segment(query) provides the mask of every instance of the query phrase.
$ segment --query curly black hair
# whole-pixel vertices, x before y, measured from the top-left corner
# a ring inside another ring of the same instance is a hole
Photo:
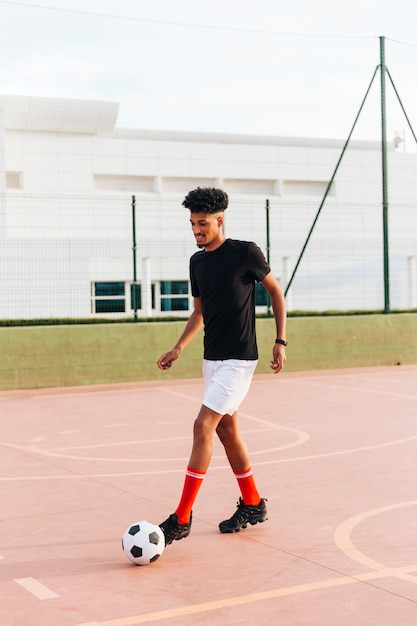
[[[198,187],[188,193],[183,202],[182,205],[189,209],[191,213],[202,213],[211,214],[224,211],[228,205],[228,197],[227,193],[220,189],[212,188],[202,188]]]

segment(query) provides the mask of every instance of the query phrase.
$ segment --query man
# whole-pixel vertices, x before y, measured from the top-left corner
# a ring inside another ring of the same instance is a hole
[[[223,190],[211,188],[198,188],[189,192],[182,204],[190,210],[190,222],[197,246],[203,250],[195,253],[190,260],[190,275],[194,309],[181,336],[174,347],[159,358],[158,367],[163,370],[169,369],[195,335],[204,325],[204,399],[194,425],[192,450],[187,469],[181,498],[177,508],[160,526],[164,532],[166,545],[189,535],[192,521],[192,508],[211,460],[213,436],[216,432],[225,449],[228,460],[237,480],[241,494],[236,511],[231,518],[220,523],[219,528],[222,533],[232,533],[267,519],[266,500],[259,495],[252,472],[247,450],[238,430],[237,411],[249,389],[258,358],[255,328],[255,282],[261,282],[269,293],[276,323],[276,339],[273,345],[271,367],[275,374],[281,370],[286,359],[286,317],[284,296],[262,252],[254,243],[228,239],[223,234],[224,212],[228,205],[228,196]]]

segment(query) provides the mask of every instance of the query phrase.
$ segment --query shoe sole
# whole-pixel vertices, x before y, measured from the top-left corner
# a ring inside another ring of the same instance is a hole
[[[187,537],[189,536],[190,532],[183,534],[180,536],[173,538],[171,541],[167,542],[166,537],[164,534],[165,540],[165,546],[170,545],[174,542],[172,541],[177,541]]]
[[[263,518],[258,518],[250,520],[239,526],[237,526],[233,528],[226,528],[222,529],[219,525],[220,532],[226,534],[230,533],[239,532],[243,529],[246,529],[248,524],[253,525],[257,524],[258,523],[262,523],[268,520],[268,517],[261,517]]]
[[[181,535],[181,536],[175,538],[175,542],[176,541],[180,540],[189,536],[190,532],[190,531],[186,533]]]
[[[175,537],[169,541],[167,541],[167,538],[164,532],[163,528],[161,528],[162,531],[164,535],[165,542],[165,546],[170,545],[174,542],[172,541],[177,541],[182,539],[188,537],[191,531],[191,529],[187,530],[189,531],[184,533],[179,536]]]

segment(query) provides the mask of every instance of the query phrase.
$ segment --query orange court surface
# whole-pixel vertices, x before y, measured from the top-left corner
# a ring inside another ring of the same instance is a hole
[[[192,425],[202,399],[202,380],[164,381],[103,386],[0,392],[1,453],[0,626],[122,626],[151,623],[163,626],[271,625],[298,626],[417,626],[417,365],[256,376],[240,412],[240,428],[248,445],[257,486],[267,501],[269,520],[233,534],[220,534],[217,523],[233,514],[240,493],[219,441],[215,441],[212,462],[194,507],[191,536],[167,546],[159,560],[149,566],[134,566],[122,553],[121,538],[128,525],[143,518],[158,524],[177,508],[191,445]]]

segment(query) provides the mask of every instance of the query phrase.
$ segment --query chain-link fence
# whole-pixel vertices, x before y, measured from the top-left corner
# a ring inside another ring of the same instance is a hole
[[[135,196],[135,238],[133,226],[132,196],[127,194],[99,195],[35,195],[9,192],[0,196],[0,294],[0,319],[79,319],[158,318],[188,316],[193,307],[188,274],[189,258],[196,248],[189,224],[188,212],[181,204],[183,195],[144,194]],[[341,203],[330,196],[317,224],[287,296],[288,311],[315,311],[379,310],[383,309],[384,291],[381,203]],[[266,224],[266,198],[252,196],[245,198],[233,197],[226,213],[225,233],[227,237],[256,241],[269,257],[272,270],[285,290],[319,205],[315,199],[269,198],[269,233]],[[395,205],[390,214],[390,274],[391,308],[402,310],[416,308],[417,211],[412,203],[403,202]],[[267,312],[266,293],[260,285],[257,289],[257,312]]]

